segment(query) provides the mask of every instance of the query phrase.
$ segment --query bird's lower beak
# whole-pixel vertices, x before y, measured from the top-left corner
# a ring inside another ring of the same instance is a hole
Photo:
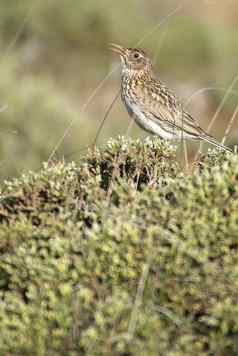
[[[113,44],[109,44],[109,49],[114,52],[120,54],[118,55],[124,56],[126,52],[126,48],[122,47],[123,46],[118,45],[111,43]]]

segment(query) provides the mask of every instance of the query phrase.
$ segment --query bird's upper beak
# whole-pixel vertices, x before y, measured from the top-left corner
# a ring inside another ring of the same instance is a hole
[[[122,47],[122,46],[111,43],[110,45],[109,43],[109,49],[114,52],[119,54],[121,56],[125,56],[126,52],[126,48]]]

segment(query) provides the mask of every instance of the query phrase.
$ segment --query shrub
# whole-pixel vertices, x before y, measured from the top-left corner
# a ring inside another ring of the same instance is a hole
[[[238,160],[236,155],[212,151],[191,174],[184,174],[176,162],[174,149],[157,139],[148,139],[142,142],[120,138],[111,141],[101,150],[90,151],[78,165],[59,162],[52,165],[46,165],[37,173],[30,172],[18,179],[6,182],[2,189],[0,212],[1,229],[0,234],[0,291],[1,296],[0,313],[0,354],[23,355],[159,355],[236,355],[238,348],[236,334],[238,329],[237,286]]]

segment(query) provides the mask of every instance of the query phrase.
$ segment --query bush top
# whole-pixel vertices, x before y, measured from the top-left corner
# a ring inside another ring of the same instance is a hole
[[[0,247],[1,251],[0,270],[0,331],[1,335],[0,348],[2,354],[46,355],[163,355],[237,355],[237,344],[234,337],[238,329],[237,300],[238,284],[237,280],[238,176],[238,159],[236,155],[211,151],[190,174],[184,174],[176,160],[175,149],[158,139],[148,139],[143,142],[122,138],[110,141],[102,150],[96,149],[88,153],[79,164],[59,162],[44,165],[43,169],[37,173],[30,172],[19,179],[6,182],[2,189],[0,208]]]

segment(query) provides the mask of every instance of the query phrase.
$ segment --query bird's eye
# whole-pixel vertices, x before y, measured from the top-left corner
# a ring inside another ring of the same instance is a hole
[[[134,59],[138,59],[140,56],[141,55],[137,52],[135,52],[134,55]]]

